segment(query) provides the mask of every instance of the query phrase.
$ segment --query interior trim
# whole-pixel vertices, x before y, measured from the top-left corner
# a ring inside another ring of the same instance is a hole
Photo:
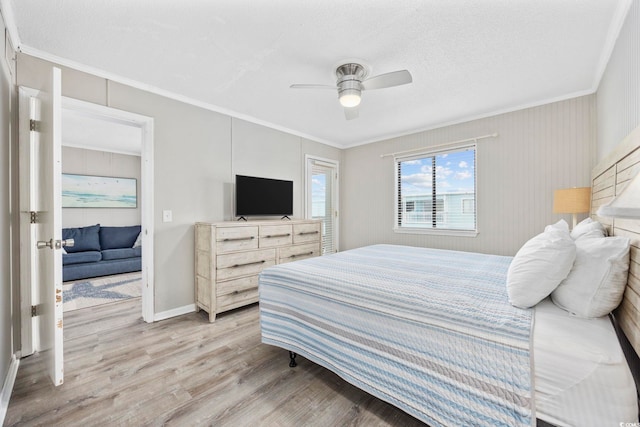
[[[19,358],[13,353],[11,361],[3,386],[2,391],[0,395],[0,425],[4,425],[4,421],[6,416],[10,399],[12,393],[20,362]]]

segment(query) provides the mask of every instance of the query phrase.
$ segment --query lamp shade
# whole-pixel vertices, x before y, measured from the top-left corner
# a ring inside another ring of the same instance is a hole
[[[607,204],[601,206],[597,211],[597,215],[604,217],[608,217],[634,219],[640,219],[640,173],[623,189],[623,191]]]
[[[591,191],[590,187],[583,187],[579,188],[572,188],[555,190],[554,195],[554,199],[553,212],[556,213],[573,213],[571,214],[589,212],[590,208],[590,197]]]

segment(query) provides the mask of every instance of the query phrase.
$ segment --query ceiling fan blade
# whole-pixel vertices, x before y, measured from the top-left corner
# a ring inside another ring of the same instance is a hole
[[[407,84],[412,82],[412,77],[408,70],[404,70],[387,73],[372,77],[362,82],[362,85],[364,89],[368,90],[384,88],[402,85]]]
[[[289,87],[291,88],[302,89],[328,89],[337,90],[336,86],[317,84],[293,84]]]
[[[350,108],[344,108],[345,116],[347,120],[351,120],[355,119],[359,117],[359,112],[358,107],[352,107]]]

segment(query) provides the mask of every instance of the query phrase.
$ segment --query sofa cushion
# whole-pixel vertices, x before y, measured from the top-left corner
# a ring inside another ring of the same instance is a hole
[[[141,229],[140,224],[135,226],[111,227],[101,227],[99,233],[100,246],[103,250],[108,249],[132,248]]]
[[[82,279],[101,276],[131,272],[141,270],[141,257],[133,258],[114,260],[103,260],[97,263],[88,263],[68,265],[63,268],[63,281],[77,280]]]
[[[97,251],[85,251],[83,252],[71,253],[63,254],[63,265],[67,265],[85,263],[97,262],[101,260],[102,256],[101,252]]]
[[[92,251],[100,251],[101,249],[99,236],[100,224],[86,227],[64,228],[62,230],[62,239],[74,239],[74,246],[65,246],[65,249],[68,254],[79,252]]]
[[[102,251],[102,260],[108,260],[121,259],[130,258],[141,257],[141,246],[136,248],[127,248],[111,249],[107,249]]]

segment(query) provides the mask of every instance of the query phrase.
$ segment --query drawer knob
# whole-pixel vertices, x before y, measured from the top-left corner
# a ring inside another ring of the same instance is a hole
[[[316,230],[317,231],[305,232],[300,232],[299,234],[300,236],[309,235],[317,234],[320,232]]]

